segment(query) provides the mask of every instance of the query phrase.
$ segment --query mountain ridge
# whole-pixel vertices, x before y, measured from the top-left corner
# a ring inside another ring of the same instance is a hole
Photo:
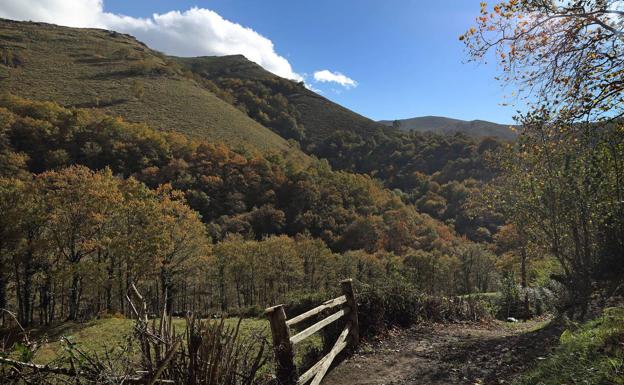
[[[404,119],[390,120],[380,120],[379,123],[388,126],[393,126],[405,131],[431,132],[446,135],[452,134],[459,132],[475,138],[479,138],[491,136],[506,140],[514,140],[517,136],[516,132],[512,129],[515,125],[509,125],[501,124],[479,119],[469,121],[441,116],[430,115]],[[394,122],[398,122],[398,125]]]

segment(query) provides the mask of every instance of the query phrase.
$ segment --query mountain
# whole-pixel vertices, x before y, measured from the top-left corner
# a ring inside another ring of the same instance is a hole
[[[71,28],[42,23],[20,22],[0,19],[0,89],[25,98],[53,101],[68,107],[84,107],[97,109],[132,122],[143,122],[156,129],[179,131],[193,136],[224,143],[235,148],[241,147],[258,150],[262,152],[273,151],[301,159],[307,158],[300,150],[272,131],[250,118],[243,112],[218,97],[202,83],[195,80],[174,60],[148,47],[131,36],[107,30]]]
[[[383,120],[378,122],[387,126],[396,126],[395,122],[399,122],[398,128],[402,130],[408,131],[412,130],[420,132],[430,132],[447,135],[459,132],[475,138],[490,137],[495,137],[506,140],[514,140],[518,135],[512,130],[510,125],[499,124],[487,121],[479,120],[467,121],[443,117],[433,116],[425,116],[415,118],[398,120],[394,121],[388,120]]]
[[[231,56],[183,58],[171,58],[202,78],[216,83],[221,89],[227,89],[238,102],[247,104],[247,109],[252,115],[256,106],[249,106],[245,93],[250,92],[257,97],[265,97],[281,93],[287,100],[287,104],[292,107],[297,120],[305,129],[307,143],[317,143],[337,132],[343,131],[366,135],[394,130],[341,106],[318,94],[306,88],[303,83],[296,83],[273,74],[247,59],[241,55],[231,55]],[[243,82],[245,90],[240,90],[240,85],[230,82],[233,78]]]

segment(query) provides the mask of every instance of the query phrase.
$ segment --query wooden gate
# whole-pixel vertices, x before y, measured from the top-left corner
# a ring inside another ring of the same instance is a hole
[[[312,379],[311,385],[318,385],[321,381],[337,355],[347,346],[353,348],[357,346],[359,339],[357,308],[353,287],[352,279],[341,281],[342,296],[327,301],[317,307],[290,319],[286,318],[284,305],[279,305],[266,309],[265,313],[270,321],[276,365],[276,375],[279,382],[285,385],[302,385]],[[299,377],[294,360],[294,345],[343,317],[348,321],[330,352]],[[290,336],[290,327],[324,311],[336,307],[340,307],[338,311],[303,330],[294,336]]]

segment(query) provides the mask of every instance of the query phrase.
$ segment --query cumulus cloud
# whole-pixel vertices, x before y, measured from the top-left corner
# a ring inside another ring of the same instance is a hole
[[[302,76],[294,72],[288,60],[276,53],[272,41],[249,28],[225,19],[212,10],[194,7],[185,11],[172,11],[161,14],[154,14],[148,18],[138,18],[105,12],[103,0],[22,0],[18,1],[5,1],[0,4],[0,17],[17,20],[39,21],[74,27],[92,27],[109,29],[133,35],[153,48],[172,55],[189,56],[241,54],[279,76],[299,81],[303,80]]]
[[[322,70],[314,72],[314,77],[315,81],[324,83],[327,82],[331,82],[336,83],[346,88],[357,87],[358,83],[354,80],[339,72],[334,72],[327,70]]]

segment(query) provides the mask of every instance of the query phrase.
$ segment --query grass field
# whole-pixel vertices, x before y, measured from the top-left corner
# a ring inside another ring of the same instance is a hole
[[[113,351],[118,350],[127,345],[128,340],[133,334],[133,321],[128,319],[109,318],[90,321],[85,323],[76,323],[68,322],[43,330],[33,330],[34,334],[40,337],[46,337],[48,341],[39,348],[34,357],[34,362],[44,364],[51,362],[62,356],[64,347],[60,341],[61,337],[65,337],[83,351],[102,355],[107,351]],[[253,333],[262,333],[270,340],[269,324],[267,320],[259,318],[245,318],[241,323],[240,333],[244,336]],[[322,340],[319,335],[313,335],[297,346],[296,364],[300,364],[304,354],[309,348],[321,348]],[[185,320],[181,318],[173,318],[173,324],[177,332],[183,333],[185,326]],[[239,320],[236,318],[227,318],[226,325],[234,327]]]

